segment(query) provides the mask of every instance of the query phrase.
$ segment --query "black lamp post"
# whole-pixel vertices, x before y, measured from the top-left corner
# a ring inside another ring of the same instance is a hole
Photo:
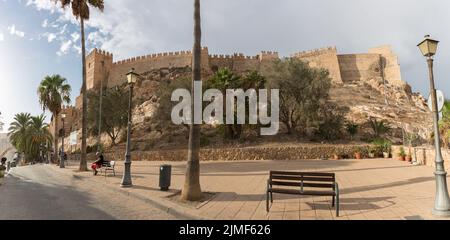
[[[132,114],[132,105],[133,91],[134,85],[137,81],[139,75],[135,73],[135,69],[133,68],[128,72],[127,77],[127,81],[130,87],[129,100],[128,116],[127,137],[126,151],[125,155],[124,168],[124,172],[121,184],[121,187],[132,187],[131,170],[131,136]]]
[[[440,216],[450,216],[450,200],[447,187],[447,183],[446,179],[447,173],[444,167],[444,163],[441,151],[439,125],[438,126],[439,115],[435,85],[434,81],[433,64],[433,57],[437,51],[438,41],[431,39],[429,35],[426,35],[424,40],[418,44],[418,46],[422,53],[427,59],[428,66],[429,70],[430,84],[431,97],[432,111],[434,126],[435,146],[435,172],[436,188],[435,205],[433,211],[433,215]]]

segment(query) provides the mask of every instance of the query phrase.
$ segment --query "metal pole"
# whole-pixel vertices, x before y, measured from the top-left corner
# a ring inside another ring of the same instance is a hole
[[[132,185],[131,172],[131,150],[130,152],[131,144],[131,134],[132,114],[132,105],[133,91],[134,85],[132,82],[130,85],[129,103],[128,116],[127,137],[126,151],[124,165],[124,172],[121,184],[121,187],[131,187]]]
[[[98,129],[97,148],[97,152],[102,152],[101,145],[100,147],[101,141],[101,136],[102,112],[102,107],[103,89],[103,77],[102,77],[100,81],[100,90],[99,109],[98,125]],[[104,61],[102,61],[102,66],[103,76],[104,74],[105,72]]]
[[[65,120],[66,119],[62,118],[63,131],[61,152],[60,155],[60,168],[65,168],[64,157],[64,146],[65,130]]]
[[[433,120],[434,124],[435,140],[435,170],[436,188],[435,205],[432,214],[438,216],[450,216],[450,200],[447,187],[447,183],[446,179],[447,173],[444,167],[444,163],[441,151],[440,142],[440,138],[439,127],[438,122],[439,116],[437,105],[437,99],[435,85],[434,81],[433,64],[433,59],[429,56],[427,60],[429,69],[430,83],[430,89],[432,97]]]

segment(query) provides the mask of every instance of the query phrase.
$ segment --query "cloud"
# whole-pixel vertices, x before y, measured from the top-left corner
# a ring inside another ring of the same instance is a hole
[[[42,22],[41,26],[44,28],[47,28],[49,24],[48,23],[48,19],[46,19]]]
[[[0,33],[0,42],[4,41],[4,34],[2,33]]]
[[[56,37],[56,34],[52,33],[48,33],[47,35],[47,39],[50,44]]]
[[[262,50],[275,50],[285,57],[299,51],[328,46],[336,46],[340,54],[366,52],[368,48],[386,44],[390,44],[398,55],[402,68],[402,78],[427,95],[428,94],[427,71],[416,45],[426,33],[440,40],[450,39],[450,33],[446,28],[445,22],[450,22],[450,2],[434,0],[381,0],[377,1],[367,0],[348,0],[344,1],[324,0],[319,1],[305,0],[262,1],[258,0],[209,0],[202,2],[202,44],[209,47],[210,52],[229,54],[240,52],[249,55],[256,55]],[[116,60],[137,55],[159,52],[186,50],[192,48],[193,1],[171,0],[107,0],[103,14],[96,10],[91,10],[91,19],[86,22],[87,49],[97,47],[113,52]],[[56,28],[68,24],[73,27],[80,26],[69,8],[64,11],[51,0],[27,0],[27,5],[40,11],[46,10],[56,14],[56,22],[48,23]],[[446,73],[445,66],[450,65],[450,58],[444,54],[450,51],[450,40],[441,42],[436,65],[436,79],[443,79]],[[78,52],[71,34],[75,31],[71,28],[65,31],[61,46],[71,40],[73,52]],[[437,80],[438,86],[449,86],[443,81]]]
[[[11,35],[14,35],[18,37],[23,38],[25,36],[25,32],[17,30],[15,25],[14,24],[10,26],[9,25],[8,30]]]
[[[62,44],[58,52],[57,51],[57,55],[62,56],[67,54],[72,46],[73,43],[72,40],[68,40],[68,41],[62,43]]]

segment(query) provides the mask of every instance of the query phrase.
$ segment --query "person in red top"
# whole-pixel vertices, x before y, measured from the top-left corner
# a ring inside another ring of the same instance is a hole
[[[103,155],[99,152],[96,153],[97,159],[96,161],[92,163],[91,168],[93,169],[94,173],[94,175],[97,175],[98,173],[97,169],[101,168],[103,164],[105,161]]]

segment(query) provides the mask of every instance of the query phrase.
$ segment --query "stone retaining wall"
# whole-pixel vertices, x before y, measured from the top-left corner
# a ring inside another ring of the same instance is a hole
[[[203,161],[228,161],[251,160],[288,160],[332,158],[335,153],[343,157],[353,158],[354,154],[357,149],[363,149],[363,157],[366,153],[367,145],[309,145],[303,146],[298,146],[264,147],[226,148],[203,148],[200,152],[200,159]],[[179,149],[177,150],[164,150],[140,152],[132,152],[132,161],[187,161],[187,149]],[[115,152],[113,153],[105,153],[105,158],[109,160],[120,160],[124,159],[124,152]],[[70,159],[75,160],[79,160],[79,155],[71,155]],[[94,154],[88,154],[88,160],[96,159],[95,158]]]

